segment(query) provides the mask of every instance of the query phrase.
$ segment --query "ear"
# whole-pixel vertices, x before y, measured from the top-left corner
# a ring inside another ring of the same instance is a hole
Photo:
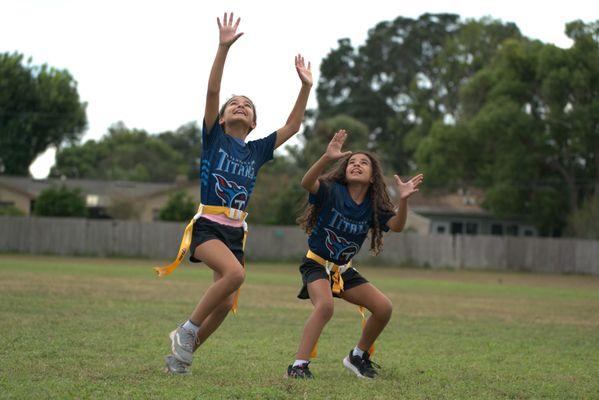
[[[257,125],[256,122],[252,121],[252,123],[250,125],[251,129],[253,130],[256,126]]]

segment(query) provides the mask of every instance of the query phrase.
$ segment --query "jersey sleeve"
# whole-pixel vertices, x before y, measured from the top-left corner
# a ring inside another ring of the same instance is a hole
[[[220,125],[218,121],[218,116],[209,132],[205,120],[203,120],[202,131],[202,147],[204,150],[210,148],[212,145],[218,138],[220,136],[224,134]]]
[[[330,184],[326,182],[321,180],[319,186],[317,193],[314,194],[310,193],[308,198],[308,202],[318,207],[321,206],[330,193]]]
[[[389,231],[389,227],[386,223],[396,214],[391,210],[382,210],[379,214],[378,218],[379,226],[380,228],[381,226],[381,230],[385,232]]]
[[[269,161],[273,158],[274,147],[276,142],[276,131],[266,137],[248,142],[248,145],[252,147],[252,151],[255,153],[255,157],[256,163],[260,166]]]

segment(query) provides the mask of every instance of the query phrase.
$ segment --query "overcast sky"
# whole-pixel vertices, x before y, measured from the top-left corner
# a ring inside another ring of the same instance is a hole
[[[294,55],[300,51],[311,63],[316,83],[320,62],[336,44],[338,39],[348,37],[354,45],[364,43],[368,30],[380,21],[391,20],[400,15],[415,18],[424,13],[452,12],[469,19],[487,16],[516,23],[524,35],[567,48],[571,43],[564,33],[565,23],[577,19],[591,21],[599,18],[599,3],[587,0],[554,1],[441,1],[425,0],[415,1],[372,0],[356,2],[338,0],[270,1],[200,1],[174,0],[168,1],[0,0],[0,52],[19,52],[33,59],[34,64],[46,63],[56,68],[69,70],[77,82],[81,99],[87,103],[88,128],[82,139],[99,139],[111,124],[122,120],[128,127],[144,129],[151,133],[172,130],[190,121],[201,121],[208,75],[218,43],[217,17],[225,11],[233,11],[242,18],[239,31],[246,33],[233,46],[228,57],[221,90],[221,100],[235,94],[246,94],[256,103],[258,115],[258,125],[249,140],[266,135],[283,125],[294,102],[301,84],[293,66]],[[36,177],[45,177],[53,163],[53,150],[36,160],[30,171]],[[315,94],[313,89],[308,107],[316,107]]]

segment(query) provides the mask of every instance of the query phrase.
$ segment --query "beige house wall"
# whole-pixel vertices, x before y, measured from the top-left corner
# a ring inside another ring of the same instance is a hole
[[[13,203],[15,207],[16,207],[24,213],[24,215],[30,215],[30,209],[31,201],[29,197],[25,195],[7,188],[0,186],[0,201],[4,202]]]
[[[417,233],[423,235],[428,235],[430,231],[430,226],[431,222],[430,219],[424,217],[412,211],[408,210],[405,228],[404,229],[405,232],[412,232]]]
[[[155,221],[159,210],[166,205],[170,196],[179,191],[184,191],[187,195],[193,199],[195,203],[199,204],[200,196],[199,186],[195,183],[194,185],[177,189],[152,196],[146,199],[140,199],[142,210],[140,217],[141,221],[150,222]]]

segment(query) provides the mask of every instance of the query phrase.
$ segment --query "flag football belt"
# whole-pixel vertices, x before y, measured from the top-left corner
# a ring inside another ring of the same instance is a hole
[[[344,265],[338,265],[323,258],[310,250],[309,249],[305,257],[314,261],[325,268],[330,282],[332,282],[332,293],[339,295],[344,289],[344,283],[341,274],[342,274],[352,267],[351,261]],[[359,306],[359,312],[362,318],[362,329],[364,329],[366,323],[366,319],[364,307]],[[311,353],[311,358],[315,358],[317,355],[317,346],[318,342],[316,342]],[[375,350],[373,343],[368,351],[371,357],[373,355]]]
[[[211,215],[224,215],[231,219],[243,222],[244,236],[243,238],[242,249],[245,253],[245,248],[248,230],[248,226],[245,220],[249,214],[241,210],[226,207],[200,204],[196,213],[186,227],[182,238],[178,254],[175,260],[169,265],[161,267],[155,267],[154,270],[160,278],[161,277],[166,276],[172,273],[179,265],[189,251],[189,248],[191,243],[193,227],[194,223],[204,214]],[[239,294],[239,288],[235,294],[232,310],[236,315]],[[245,268],[245,261],[244,259],[241,266]]]

